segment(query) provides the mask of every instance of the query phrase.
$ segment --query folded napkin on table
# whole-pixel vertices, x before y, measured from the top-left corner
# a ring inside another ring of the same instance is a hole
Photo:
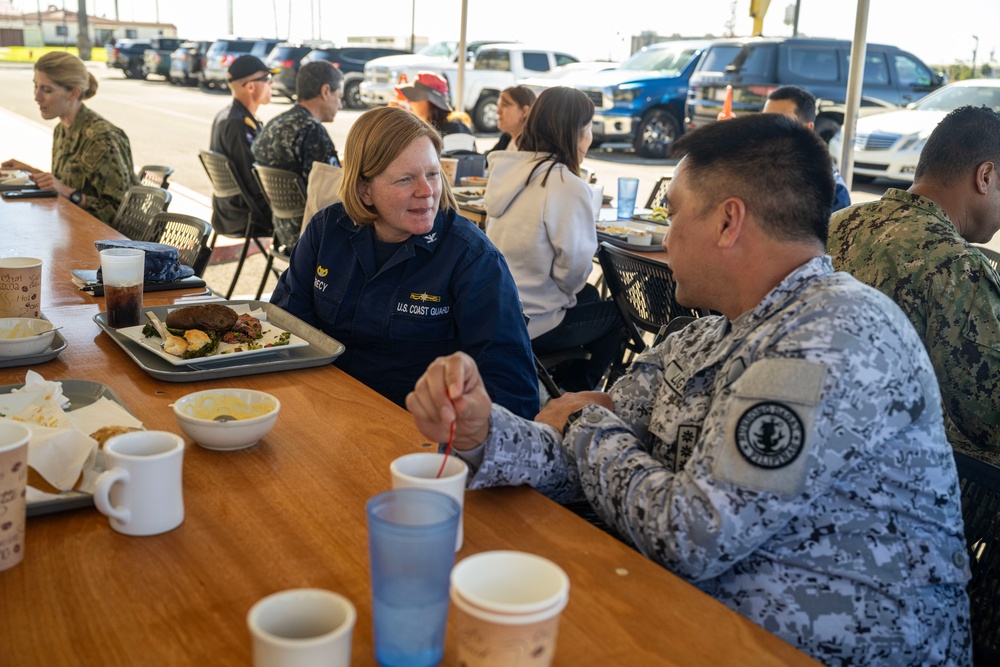
[[[0,396],[0,419],[23,423],[32,433],[28,448],[28,468],[33,470],[49,485],[63,491],[73,489],[92,493],[96,477],[104,468],[103,456],[91,434],[106,426],[142,427],[142,423],[130,414],[120,405],[103,397],[92,404],[67,412],[63,407],[70,407],[62,392],[61,383],[45,381],[43,377],[34,371],[27,371],[25,387]],[[57,495],[44,492],[30,485],[32,480],[29,470],[28,503],[53,498]]]

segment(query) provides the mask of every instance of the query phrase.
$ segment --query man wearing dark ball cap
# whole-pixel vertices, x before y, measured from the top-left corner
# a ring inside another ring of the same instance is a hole
[[[213,210],[212,225],[221,234],[242,236],[245,231],[248,213],[253,215],[253,236],[271,236],[273,231],[270,209],[251,171],[254,160],[250,147],[264,125],[255,115],[257,108],[271,101],[272,75],[276,70],[270,70],[258,57],[243,54],[230,65],[227,78],[233,97],[233,102],[219,113],[213,121],[210,149],[226,156],[231,160],[236,178],[252,204],[249,209],[241,196],[223,198],[213,197]]]

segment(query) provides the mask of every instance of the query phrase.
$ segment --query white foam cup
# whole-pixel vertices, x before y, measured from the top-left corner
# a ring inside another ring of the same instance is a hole
[[[256,602],[247,614],[247,621],[252,637],[254,667],[350,667],[352,636],[357,617],[355,607],[346,597],[324,589],[291,589],[272,594]]]
[[[390,465],[393,489],[410,488],[420,488],[439,492],[450,496],[456,500],[464,513],[464,493],[468,470],[467,463],[456,457],[450,456],[439,479],[437,475],[445,458],[444,454],[429,452],[417,452],[397,458]],[[463,514],[459,519],[455,551],[459,551],[463,543]]]

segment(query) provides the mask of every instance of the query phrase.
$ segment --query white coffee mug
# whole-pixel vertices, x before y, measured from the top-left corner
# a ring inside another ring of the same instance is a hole
[[[110,438],[104,446],[106,469],[97,479],[93,499],[98,510],[109,517],[111,528],[123,534],[137,536],[155,535],[167,532],[179,526],[184,521],[184,510],[182,488],[183,439],[176,434],[159,431],[137,431]]]
[[[390,466],[393,489],[412,488],[421,488],[446,494],[455,499],[464,510],[464,491],[469,468],[463,460],[453,456],[430,452],[416,452],[394,459]],[[459,520],[455,551],[459,551],[463,543],[463,516]],[[449,459],[442,470],[442,464],[445,458]],[[441,470],[441,477],[437,476]]]
[[[272,594],[258,601],[248,612],[247,621],[252,637],[254,667],[349,667],[350,663],[352,635],[357,616],[355,608],[348,599],[336,593],[321,589],[292,589]]]

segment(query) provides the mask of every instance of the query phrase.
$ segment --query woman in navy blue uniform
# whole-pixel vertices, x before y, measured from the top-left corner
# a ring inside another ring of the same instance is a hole
[[[403,109],[388,107],[367,111],[355,122],[347,138],[340,195],[343,202],[323,209],[312,219],[292,253],[288,270],[282,276],[270,301],[345,344],[346,350],[334,364],[399,405],[433,359],[460,350],[475,358],[483,373],[484,383],[493,400],[525,418],[532,419],[539,409],[537,382],[528,334],[522,317],[517,290],[503,256],[474,224],[456,213],[456,201],[440,169],[441,137],[430,125]]]

